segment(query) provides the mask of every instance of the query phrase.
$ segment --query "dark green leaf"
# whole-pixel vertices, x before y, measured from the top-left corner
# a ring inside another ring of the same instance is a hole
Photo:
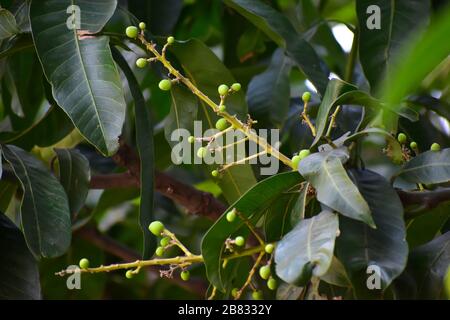
[[[403,209],[402,204],[397,194],[386,179],[376,173],[366,170],[354,170],[349,171],[359,190],[368,203],[377,229],[371,229],[366,224],[340,216],[340,226],[341,234],[337,240],[336,248],[337,256],[344,266],[348,274],[355,292],[356,297],[365,299],[381,295],[381,291],[375,289],[369,290],[366,283],[371,273],[367,273],[367,267],[372,266],[379,267],[380,273],[381,290],[385,290],[395,278],[399,276],[405,268],[408,254],[408,246],[405,239],[406,235],[405,226],[403,219]]]
[[[206,268],[207,276],[210,282],[220,290],[225,290],[227,286],[230,275],[230,271],[235,261],[229,260],[227,267],[223,270],[221,260],[225,254],[225,248],[224,244],[226,239],[235,234],[246,236],[249,232],[247,227],[241,219],[237,218],[231,223],[226,220],[226,213],[224,213],[207,232],[203,238],[201,246]],[[260,182],[247,191],[243,196],[230,206],[228,211],[235,207],[241,215],[246,218],[255,223],[264,212],[264,210],[284,192],[298,185],[302,180],[301,176],[296,172],[289,172],[272,176]]]
[[[59,165],[59,179],[67,195],[72,219],[73,220],[76,215],[84,205],[89,190],[90,174],[90,169],[88,160],[76,149],[54,149],[57,156]]]
[[[65,10],[71,5],[79,5],[81,12],[81,31],[92,33],[99,32],[112,15],[116,7],[116,0],[97,2],[62,0],[46,0],[44,1],[32,1],[30,9],[30,18],[34,42],[46,76],[52,86],[53,94],[59,106],[64,109],[82,134],[90,142],[101,152],[106,155],[112,155],[118,148],[118,138],[121,132],[125,114],[125,102],[118,72],[114,63],[108,46],[109,38],[104,36],[94,37],[88,37],[77,34],[77,30],[72,30],[67,27],[66,22],[69,17]]]
[[[304,183],[302,186],[300,193],[297,199],[291,212],[290,219],[291,226],[294,226],[303,219],[305,218],[305,213],[307,202],[307,196],[309,187],[309,183]]]
[[[40,256],[49,258],[61,255],[66,251],[70,244],[71,238],[71,233],[70,212],[67,197],[63,188],[59,182],[42,162],[16,146],[2,146],[3,155],[13,168],[15,174],[21,183],[22,188],[24,192],[21,207],[21,220],[27,244],[30,249],[35,256]]]
[[[298,193],[295,192],[291,193],[287,193],[282,195],[268,208],[264,218],[264,224],[265,242],[272,242],[280,240],[284,234],[291,230],[290,218],[290,214],[293,208],[296,203],[297,198],[299,197]]]
[[[8,38],[20,32],[20,31],[16,23],[16,20],[13,14],[9,11],[3,8],[0,8],[0,40],[3,40]]]
[[[406,181],[414,183],[434,184],[446,182],[450,180],[450,148],[439,151],[440,152],[430,151],[424,152],[413,158],[405,164],[397,175]]]
[[[0,256],[0,299],[11,299],[15,300],[20,299],[28,300],[41,298],[39,272],[38,266],[36,261],[29,251],[25,242],[22,232],[2,213],[0,213],[0,252],[2,253]]]
[[[276,273],[282,280],[288,283],[303,285],[305,284],[304,280],[308,280],[312,276],[319,277],[325,275],[331,264],[333,256],[335,240],[339,227],[338,216],[332,212],[326,211],[322,211],[319,215],[301,221],[287,234],[283,238],[277,245],[275,253]],[[311,274],[304,275],[309,272],[309,266],[311,266]]]

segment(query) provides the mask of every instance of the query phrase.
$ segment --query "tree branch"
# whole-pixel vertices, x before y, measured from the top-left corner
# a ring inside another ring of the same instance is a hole
[[[414,191],[410,191],[396,190],[405,208],[406,207],[414,205],[418,205],[420,207],[416,210],[412,211],[407,217],[412,218],[416,216],[418,212],[428,209],[434,208],[443,202],[450,201],[450,188],[441,188],[436,190]]]

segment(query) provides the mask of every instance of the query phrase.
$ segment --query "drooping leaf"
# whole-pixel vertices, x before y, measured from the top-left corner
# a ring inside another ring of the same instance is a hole
[[[290,223],[292,227],[293,227],[298,224],[301,220],[305,218],[305,213],[306,209],[307,201],[308,190],[310,186],[309,183],[304,183],[302,186],[301,190],[295,203],[294,206],[291,211],[290,218]]]
[[[446,182],[450,180],[450,147],[437,152],[433,151],[428,151],[420,154],[413,158],[405,164],[397,175],[406,181],[414,183],[434,184]]]
[[[2,213],[0,215],[0,299],[22,300],[41,299],[39,272],[38,266],[36,261],[28,249],[21,231]]]
[[[225,4],[238,12],[260,29],[279,46],[286,49],[287,53],[305,74],[318,90],[320,94],[324,94],[328,81],[328,71],[326,67],[312,47],[295,29],[288,18],[268,5],[259,0],[224,0]]]
[[[139,222],[144,237],[143,244],[143,259],[148,259],[154,252],[156,248],[156,239],[153,234],[149,231],[148,226],[154,219],[154,169],[155,165],[154,156],[153,123],[150,113],[146,105],[144,97],[140,89],[139,84],[132,71],[126,61],[117,49],[113,49],[114,58],[124,73],[128,83],[135,106],[136,143],[140,160],[140,191]]]
[[[407,267],[401,277],[394,282],[394,289],[396,298],[405,299],[443,299],[444,289],[444,278],[450,264],[450,231],[436,238],[430,242],[415,248],[410,252]]]
[[[81,133],[101,152],[106,155],[112,155],[118,147],[118,138],[121,132],[125,114],[125,102],[118,72],[112,58],[108,44],[109,38],[105,36],[94,37],[82,35],[83,32],[92,33],[99,32],[112,15],[116,7],[116,0],[97,2],[78,0],[47,0],[43,1],[32,1],[30,9],[30,18],[34,43],[46,76],[51,84],[54,97],[60,107],[64,109]],[[81,21],[80,29],[69,29],[66,24],[70,16],[66,12],[70,5],[76,5],[80,7]]]
[[[319,215],[300,221],[294,228],[294,229],[284,236],[282,240],[278,242],[275,253],[276,273],[282,280],[288,283],[298,285],[305,285],[312,275],[318,277],[325,275],[331,264],[333,256],[335,241],[338,232],[339,224],[337,215],[328,211],[322,211]]]
[[[23,192],[21,208],[21,220],[26,242],[31,252],[38,257],[40,256],[49,258],[61,255],[66,251],[70,244],[71,238],[71,232],[70,213],[68,201],[64,189],[56,178],[42,162],[16,146],[8,145],[10,146],[2,146],[3,157],[9,162],[21,184]]]
[[[340,148],[329,151],[315,153],[303,159],[299,165],[299,173],[316,189],[317,195],[317,200],[336,211],[350,218],[362,221],[366,223],[371,227],[375,227],[368,204],[351,180],[344,169],[343,165],[348,159],[348,154],[345,148]]]
[[[327,273],[320,277],[320,279],[332,285],[342,287],[351,287],[351,283],[343,265],[336,257],[337,256],[333,256],[331,264],[327,272]]]
[[[364,72],[372,87],[375,89],[391,67],[399,52],[399,48],[409,39],[409,35],[417,34],[419,29],[426,24],[428,20],[430,8],[430,1],[426,0],[398,0],[394,1],[386,0],[360,0],[356,2],[356,9],[360,28],[359,47],[359,55]],[[376,24],[377,20],[380,22],[378,26]]]
[[[270,64],[266,71],[254,77],[249,84],[247,94],[247,100],[250,112],[256,119],[267,118],[279,126],[282,126],[287,116],[290,102],[290,87],[289,76],[291,68],[291,64],[288,58],[284,54],[282,50],[278,49],[274,53]]]
[[[267,210],[264,217],[264,225],[265,241],[272,242],[280,240],[282,236],[292,229],[290,222],[290,214],[296,202],[298,195],[296,192],[291,193],[287,193],[279,196]]]
[[[228,237],[239,234],[245,237],[250,232],[241,219],[237,218],[231,223],[226,220],[226,213],[224,213],[207,232],[203,238],[201,247],[205,263],[207,276],[209,281],[220,290],[225,290],[227,286],[229,277],[231,277],[230,271],[235,261],[230,260],[226,268],[222,268],[222,263],[221,259],[225,256],[225,241]],[[266,208],[284,192],[298,185],[302,180],[301,176],[296,172],[289,172],[272,176],[260,182],[247,191],[243,196],[230,206],[227,212],[235,208],[245,218],[256,223],[263,213]]]
[[[3,40],[13,36],[14,35],[20,32],[20,31],[17,25],[16,20],[14,16],[11,12],[6,9],[2,8],[0,8],[0,40]]]
[[[88,160],[76,149],[54,149],[58,159],[59,169],[59,176],[60,182],[66,193],[68,198],[70,211],[72,219],[73,220],[76,215],[84,205],[89,190],[90,174],[90,169]]]
[[[379,268],[380,284],[382,290],[386,289],[394,279],[400,275],[405,268],[408,254],[405,226],[403,219],[403,206],[396,192],[385,178],[371,171],[351,169],[349,172],[361,193],[368,203],[377,229],[371,229],[364,223],[340,216],[340,227],[341,233],[337,240],[336,248],[337,256],[344,266],[352,284],[356,297],[364,299],[376,297],[380,297],[382,291],[374,289],[369,290],[366,283],[370,274],[367,273],[368,266],[374,266]]]

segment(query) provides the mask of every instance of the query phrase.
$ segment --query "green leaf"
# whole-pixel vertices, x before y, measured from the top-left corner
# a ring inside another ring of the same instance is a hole
[[[219,95],[216,88],[221,84],[231,84],[236,82],[231,73],[223,64],[215,54],[204,44],[197,40],[190,40],[185,42],[177,42],[169,48],[174,54],[182,66],[184,71],[192,83],[204,93],[213,100],[219,102]],[[246,164],[232,167],[225,171],[219,183],[228,202],[231,203],[235,201],[245,193],[256,181],[251,166]],[[234,114],[245,122],[248,112],[244,94],[242,90],[227,97],[226,103],[227,110],[230,114]],[[209,128],[214,128],[217,116],[208,105],[201,101],[199,111],[199,116],[203,122],[203,126]],[[209,167],[208,174],[212,171]]]
[[[298,197],[298,193],[287,193],[280,196],[267,210],[264,216],[264,224],[265,242],[272,242],[280,240],[284,234],[291,230],[290,218],[290,214],[295,204]]]
[[[77,30],[72,30],[67,27],[66,22],[69,17],[65,10],[71,5],[79,5],[81,12],[81,31],[92,33],[99,32],[112,15],[116,7],[116,0],[101,1],[101,3],[77,0],[46,0],[44,1],[32,1],[30,9],[30,18],[34,43],[46,76],[51,84],[54,97],[60,107],[64,109],[84,137],[105,155],[112,155],[118,148],[118,138],[121,133],[125,115],[125,102],[118,72],[112,58],[108,44],[110,39],[105,36],[93,37],[77,35]]]
[[[266,71],[254,77],[249,84],[247,94],[247,99],[251,114],[257,119],[268,117],[274,123],[281,127],[286,119],[289,110],[290,96],[290,87],[289,76],[291,69],[291,64],[289,60],[279,48],[274,53],[270,64]]]
[[[22,233],[3,213],[0,213],[0,250],[1,254],[0,265],[0,299],[22,300],[41,299],[41,293],[39,271],[37,263],[33,256],[29,252]]]
[[[396,298],[403,299],[443,299],[444,285],[444,280],[450,261],[450,232],[447,232],[428,243],[413,249],[410,253],[406,270],[399,279],[394,282],[394,290],[396,294]]]
[[[71,233],[70,212],[67,197],[63,188],[59,182],[42,162],[16,146],[9,145],[2,147],[3,156],[10,164],[21,184],[23,192],[23,196],[21,206],[21,221],[26,241],[30,250],[34,255],[49,258],[62,255],[70,245],[71,237]]]
[[[408,182],[415,183],[434,184],[446,182],[450,180],[450,148],[436,152],[431,150],[420,154],[410,160],[402,167],[397,176]]]
[[[148,229],[149,224],[154,220],[154,168],[155,164],[154,157],[153,122],[138,82],[128,64],[118,50],[114,48],[113,54],[116,61],[125,75],[135,104],[136,143],[140,160],[140,196],[139,219],[140,226],[144,237],[143,246],[143,259],[147,259],[152,256],[156,248],[156,238]]]
[[[337,256],[333,256],[331,264],[326,274],[320,277],[320,279],[332,285],[342,287],[351,287],[351,283],[346,272],[344,267],[340,261],[335,257]]]
[[[359,54],[361,63],[366,76],[370,83],[372,88],[376,88],[389,70],[394,60],[398,59],[399,49],[410,37],[410,35],[416,34],[420,28],[424,26],[428,21],[430,9],[430,1],[426,0],[358,0],[356,3],[356,9],[360,28],[359,47]],[[380,10],[378,18],[380,22],[379,28],[368,28],[371,24],[372,19],[377,18],[374,12],[367,13],[369,6],[378,6]]]
[[[338,232],[339,224],[337,215],[328,211],[322,211],[321,213],[311,218],[302,220],[277,244],[275,253],[276,273],[282,280],[288,283],[298,285],[305,285],[305,280],[309,281],[311,275],[318,277],[323,276],[328,270],[331,264],[333,256],[335,240]],[[311,271],[307,270],[312,267]]]
[[[286,49],[287,53],[305,74],[309,80],[313,83],[320,93],[324,94],[328,81],[328,71],[324,64],[312,47],[295,29],[288,19],[288,18],[268,5],[258,0],[224,0],[225,4],[238,12],[260,29],[279,46]]]
[[[16,183],[5,179],[1,180],[0,181],[0,211],[2,212],[6,212],[11,202],[11,201],[16,193],[18,187]],[[1,151],[0,154],[1,156]]]
[[[308,191],[309,187],[309,183],[304,183],[302,186],[300,193],[297,199],[291,212],[290,221],[291,226],[294,226],[305,217],[306,206],[308,201],[307,200]]]
[[[329,116],[332,109],[344,101],[339,101],[339,97],[345,93],[351,91],[358,89],[354,86],[338,79],[332,79],[328,84],[326,91],[319,108],[315,123],[317,131],[316,136],[312,144],[312,146],[318,143],[320,139],[323,135],[325,131]]]
[[[379,267],[380,273],[381,289],[386,289],[394,279],[400,275],[405,268],[408,254],[408,246],[405,239],[406,235],[405,226],[403,219],[403,206],[396,192],[385,178],[368,170],[359,170],[353,169],[349,171],[361,193],[368,203],[377,229],[371,229],[366,224],[340,216],[340,226],[341,234],[337,240],[336,248],[337,256],[344,266],[351,281],[356,297],[364,299],[380,297],[382,291],[374,289],[369,291],[366,283],[371,273],[367,273],[367,267],[372,266]]]
[[[348,159],[348,153],[346,149],[340,148],[324,152],[315,153],[305,158],[300,162],[298,170],[307,181],[316,189],[317,195],[317,200],[336,211],[350,218],[365,222],[371,227],[375,227],[368,204],[351,180],[344,169],[343,165]]]
[[[248,228],[240,218],[236,218],[233,222],[226,221],[226,213],[224,213],[207,232],[202,240],[201,249],[205,262],[207,276],[209,281],[220,290],[224,291],[228,284],[228,280],[232,275],[230,274],[236,261],[232,260],[229,261],[227,267],[223,269],[221,260],[225,255],[225,242],[228,237],[235,235],[241,235],[245,237],[249,232]],[[234,208],[245,218],[256,223],[267,208],[284,192],[298,185],[302,180],[301,176],[296,172],[289,172],[272,176],[258,183],[249,190],[240,198],[229,207],[228,211]]]
[[[172,141],[171,136],[174,131],[180,129],[186,129],[193,133],[194,123],[197,117],[198,105],[198,100],[188,89],[183,86],[174,86],[171,90],[172,102],[170,112],[165,121],[164,131],[166,139],[171,146],[173,146],[179,142],[177,141]]]
[[[79,212],[84,205],[89,190],[90,174],[90,169],[88,160],[76,149],[54,149],[58,159],[59,169],[59,176],[60,182],[66,193],[68,198],[70,211],[72,219],[73,220],[78,212]]]
[[[0,8],[0,40],[3,40],[11,37],[16,34],[20,32],[20,31],[17,25],[16,20],[13,14],[9,11],[3,8]]]

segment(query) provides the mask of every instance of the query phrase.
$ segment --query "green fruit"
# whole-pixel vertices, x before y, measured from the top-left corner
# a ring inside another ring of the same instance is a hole
[[[241,236],[239,236],[235,238],[235,243],[236,245],[241,247],[245,245],[245,239]]]
[[[90,263],[88,259],[84,258],[82,258],[79,262],[79,266],[81,269],[85,269],[89,268]]]
[[[192,144],[195,142],[195,137],[193,136],[189,136],[188,138],[188,142]]]
[[[260,275],[262,279],[266,280],[269,279],[271,273],[270,266],[266,265],[264,266],[262,266],[259,270],[259,275]]]
[[[222,96],[226,95],[228,93],[229,87],[227,85],[223,84],[219,86],[218,89],[218,93]]]
[[[295,169],[297,169],[300,161],[301,161],[301,159],[299,155],[295,155],[291,160]]]
[[[127,270],[125,275],[127,279],[129,279],[133,278],[134,274],[133,274],[132,270]]]
[[[221,112],[225,112],[226,110],[226,106],[224,105],[220,105],[219,108],[220,113]]]
[[[164,248],[160,246],[158,247],[157,248],[155,252],[156,255],[160,257],[161,256],[163,255],[165,250],[164,249]]]
[[[162,232],[163,232],[165,228],[162,222],[158,221],[153,221],[149,226],[149,231],[156,236],[160,236]]]
[[[304,92],[302,96],[302,100],[305,102],[309,102],[311,98],[311,93],[309,92]]]
[[[234,83],[233,85],[232,83],[231,89],[236,92],[240,90],[241,88],[241,84],[239,83]]]
[[[160,245],[163,247],[167,246],[167,244],[168,246],[171,240],[170,237],[163,237],[160,241]]]
[[[167,43],[169,44],[173,44],[175,40],[176,39],[172,36],[169,36],[167,39]]]
[[[171,85],[172,85],[171,81],[167,79],[164,79],[160,81],[158,85],[161,90],[166,91],[170,90],[171,89]]]
[[[431,151],[440,151],[441,148],[439,144],[437,143],[433,143],[430,148]]]
[[[219,171],[217,170],[213,170],[211,173],[212,176],[214,177],[218,177],[219,173]]]
[[[197,151],[197,155],[199,158],[203,158],[205,157],[207,153],[207,149],[204,147],[200,147]]]
[[[139,27],[141,30],[145,30],[146,28],[146,23],[142,22],[139,23]]]
[[[256,291],[255,290],[252,294],[252,298],[255,300],[262,300],[263,298],[263,292],[260,290]]]
[[[402,144],[406,143],[407,141],[407,136],[403,133],[399,133],[397,137],[398,142]]]
[[[414,141],[410,143],[410,148],[415,150],[416,148],[417,150],[418,146],[416,142]]]
[[[136,66],[140,68],[144,68],[146,67],[148,62],[147,61],[145,58],[139,58],[138,60],[137,58],[136,65]]]
[[[222,118],[218,120],[215,125],[216,129],[220,130],[221,131],[225,130],[229,125],[229,124],[226,119]]]
[[[233,222],[236,218],[236,210],[234,209],[232,210],[226,214],[226,220],[229,222]]]
[[[185,281],[188,281],[190,277],[190,275],[189,271],[185,270],[186,271],[182,271],[180,275],[181,279]]]
[[[271,277],[267,282],[267,287],[271,290],[275,290],[277,287],[277,283],[276,279],[275,279]]]
[[[233,288],[231,291],[231,293],[232,297],[236,298],[239,290],[238,288]]]
[[[272,254],[274,250],[274,248],[275,248],[273,244],[267,244],[265,247],[265,252],[269,254]]]
[[[138,28],[137,28],[134,26],[130,26],[126,28],[126,33],[127,37],[135,39],[138,35]]]
[[[300,160],[304,159],[305,158],[310,155],[311,151],[310,153],[310,150],[306,149],[302,149],[299,153]]]

